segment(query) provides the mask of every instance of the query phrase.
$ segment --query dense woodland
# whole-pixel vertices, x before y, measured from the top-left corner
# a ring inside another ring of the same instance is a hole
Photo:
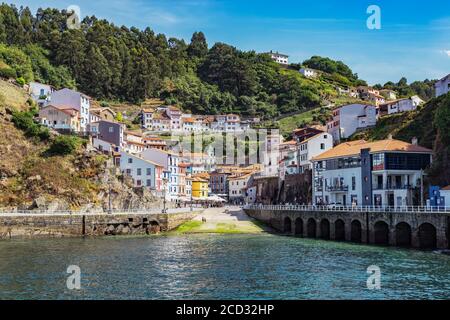
[[[242,51],[223,43],[215,43],[210,48],[202,31],[194,33],[189,44],[182,39],[168,38],[162,34],[156,34],[149,28],[142,30],[115,25],[105,20],[99,20],[95,16],[83,18],[80,29],[72,30],[67,28],[68,12],[55,9],[40,9],[34,14],[28,9],[2,4],[0,8],[0,76],[16,78],[19,83],[34,80],[53,85],[58,88],[65,87],[76,88],[99,100],[111,100],[138,103],[150,97],[163,98],[167,103],[180,105],[185,111],[214,114],[224,112],[235,112],[243,115],[258,116],[268,119],[284,114],[317,108],[336,94],[334,85],[346,86],[366,84],[342,62],[315,56],[302,64],[325,72],[323,78],[315,81],[302,78],[297,71],[300,65],[294,65],[284,69],[272,61],[268,55]],[[424,99],[430,96],[430,83],[416,83],[417,91],[406,84],[408,92],[419,93]]]

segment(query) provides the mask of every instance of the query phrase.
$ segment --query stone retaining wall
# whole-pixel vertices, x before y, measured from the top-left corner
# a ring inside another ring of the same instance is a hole
[[[23,215],[0,215],[0,239],[6,239],[14,237],[29,237],[48,236],[52,237],[71,236],[92,236],[117,235],[151,234],[168,231],[176,228],[181,224],[194,218],[199,213],[198,211],[192,212],[188,211],[179,213],[159,214],[83,214],[63,215],[56,214],[38,215],[29,214]]]

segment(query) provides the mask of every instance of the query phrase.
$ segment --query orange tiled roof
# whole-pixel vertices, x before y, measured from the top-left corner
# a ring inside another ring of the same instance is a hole
[[[387,151],[410,152],[423,152],[428,153],[432,152],[432,150],[405,142],[398,140],[390,139],[371,142],[367,142],[363,140],[354,141],[342,143],[332,149],[327,151],[316,157],[312,160],[320,160],[332,158],[336,158],[346,156],[352,156],[359,155],[362,149],[370,149],[372,153],[377,152]]]

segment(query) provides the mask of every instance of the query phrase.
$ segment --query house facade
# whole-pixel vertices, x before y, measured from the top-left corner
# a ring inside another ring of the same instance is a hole
[[[89,129],[93,137],[113,145],[121,149],[125,147],[125,141],[124,137],[125,125],[123,124],[106,120],[100,120],[89,125]]]
[[[271,58],[274,61],[280,64],[284,65],[288,65],[289,63],[289,56],[287,55],[276,52],[271,51],[267,53]]]
[[[126,176],[131,178],[133,182],[134,187],[143,187],[148,188],[157,192],[161,192],[163,187],[162,183],[163,167],[162,165],[139,157],[125,152],[121,152],[120,163],[120,169],[122,173]]]
[[[81,131],[80,115],[77,109],[69,108],[64,109],[56,107],[52,105],[49,105],[44,107],[39,110],[39,122],[43,125],[56,130],[65,130],[77,132]]]
[[[333,137],[334,143],[339,143],[341,139],[346,139],[359,130],[375,126],[377,121],[377,109],[375,105],[355,104],[350,104],[334,110],[332,120],[327,123],[327,130]]]
[[[39,107],[42,107],[50,102],[50,100],[52,93],[56,90],[52,86],[36,82],[30,82],[29,84],[28,91],[32,99],[37,103]]]
[[[51,104],[59,108],[70,108],[78,110],[80,114],[80,123],[81,131],[86,132],[90,121],[90,102],[91,98],[85,94],[66,88],[61,90],[56,91],[51,94]]]
[[[181,161],[180,157],[177,154],[170,152],[157,149],[145,149],[141,154],[142,158],[160,164],[164,167],[164,174],[163,178],[167,179],[167,185],[168,197],[172,200],[177,200],[180,194],[180,190],[179,171],[180,171],[179,164]]]
[[[333,136],[326,132],[322,132],[303,141],[299,143],[298,147],[297,158],[296,164],[298,165],[298,170],[295,170],[295,173],[305,173],[306,170],[312,170],[312,164],[311,160],[317,156],[333,148]]]
[[[362,140],[343,143],[313,159],[313,203],[317,205],[330,204],[336,204],[346,206],[355,206],[397,207],[415,205],[420,203],[416,196],[421,185],[424,170],[430,166],[432,159],[432,151],[423,147],[397,140],[388,139],[374,142],[367,142]]]
[[[113,122],[116,121],[116,113],[110,108],[106,107],[104,108],[91,108],[90,111],[90,123],[96,122],[101,120],[105,120]]]
[[[411,111],[416,110],[418,106],[424,102],[423,100],[416,96],[413,97],[405,99],[401,99],[389,102],[382,104],[379,105],[379,114],[380,116],[393,114],[398,113]]]
[[[244,174],[246,175],[241,175],[233,176],[229,178],[229,192],[228,196],[229,202],[236,203],[240,203],[245,201],[247,186],[248,188],[248,183],[251,177],[251,174]]]
[[[308,68],[304,67],[299,70],[299,71],[301,74],[307,78],[315,78],[319,75],[318,71]]]
[[[450,90],[450,74],[440,80],[435,83],[435,97],[438,97],[447,94]]]

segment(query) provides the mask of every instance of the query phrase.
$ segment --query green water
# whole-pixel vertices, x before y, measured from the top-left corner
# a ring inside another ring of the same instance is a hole
[[[0,299],[450,299],[450,256],[435,253],[356,245],[269,235],[190,235],[184,236],[123,237],[86,239],[45,239],[0,241]],[[81,270],[81,290],[70,290],[66,288],[67,270],[68,265],[78,265]],[[366,270],[369,265],[378,265],[381,270],[381,290],[368,290],[366,284],[368,276]]]

